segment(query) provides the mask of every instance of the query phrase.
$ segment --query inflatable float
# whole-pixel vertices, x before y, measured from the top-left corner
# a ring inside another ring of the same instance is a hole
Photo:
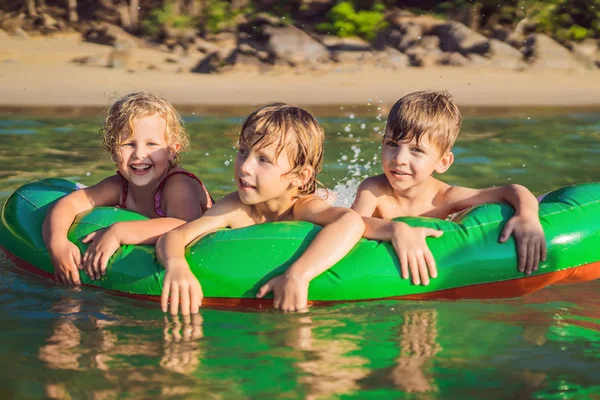
[[[311,303],[384,299],[484,299],[522,296],[552,284],[589,281],[600,277],[600,183],[586,183],[563,188],[547,194],[540,203],[540,218],[546,235],[548,256],[537,271],[528,276],[518,271],[514,239],[501,243],[497,242],[502,228],[514,211],[509,205],[491,204],[475,207],[452,221],[424,218],[401,218],[412,226],[427,226],[445,231],[443,237],[426,239],[438,265],[438,277],[427,286],[415,285],[400,277],[398,261],[391,244],[362,239],[344,259],[311,282],[309,296]],[[303,251],[321,228],[306,222],[281,222],[264,224],[235,230],[223,229],[189,245],[186,254],[191,268],[202,284],[204,295],[203,305],[217,307],[251,307],[271,304],[269,299],[259,300],[254,297],[258,288],[269,279],[285,270]],[[78,188],[76,183],[60,179],[47,179],[26,184],[15,191],[4,203],[0,217],[0,250],[19,267],[46,277],[53,278],[53,268],[42,238],[41,227],[48,208],[59,198]],[[133,246],[123,245],[111,258],[105,278],[94,282],[81,270],[82,284],[98,287],[124,295],[159,300],[165,271],[156,259],[154,247],[142,245]],[[147,217],[119,208],[100,207],[77,217],[69,232],[69,239],[83,251],[88,247],[80,242],[88,233],[120,221],[142,220]]]

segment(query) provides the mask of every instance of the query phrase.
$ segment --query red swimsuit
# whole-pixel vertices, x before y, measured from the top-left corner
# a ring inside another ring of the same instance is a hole
[[[214,204],[214,200],[212,198],[204,185],[199,178],[198,178],[193,174],[187,171],[181,170],[168,173],[162,180],[159,185],[155,193],[154,200],[154,210],[156,214],[162,217],[166,216],[161,208],[162,190],[163,187],[168,178],[174,175],[179,174],[184,174],[197,181],[202,187],[206,194],[207,198],[207,204],[206,209],[201,210],[203,213]],[[123,180],[123,189],[121,203],[119,206],[124,209],[126,208],[126,201],[128,189],[128,181],[119,173]]]

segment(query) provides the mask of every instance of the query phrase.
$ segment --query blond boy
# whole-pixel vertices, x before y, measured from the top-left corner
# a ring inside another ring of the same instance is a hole
[[[441,174],[447,171],[454,161],[454,156],[451,150],[460,129],[462,120],[460,112],[448,92],[431,92],[422,91],[407,94],[393,106],[389,114],[381,154],[383,174],[368,178],[361,183],[352,208],[365,218],[366,226],[365,237],[392,241],[399,258],[403,278],[408,279],[409,271],[415,284],[429,284],[429,276],[437,277],[437,270],[435,261],[425,241],[426,236],[439,237],[443,232],[425,228],[412,228],[403,223],[386,221],[393,218],[407,216],[421,216],[445,219],[455,213],[470,207],[484,203],[505,202],[515,207],[515,215],[507,222],[499,239],[502,243],[514,234],[517,243],[519,271],[529,274],[538,269],[540,260],[545,260],[546,252],[544,233],[538,218],[538,202],[534,195],[522,185],[512,185],[483,189],[474,189],[449,185],[433,177],[434,173]]]

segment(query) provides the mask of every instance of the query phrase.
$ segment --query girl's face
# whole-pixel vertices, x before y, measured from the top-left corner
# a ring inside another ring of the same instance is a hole
[[[282,198],[292,190],[303,184],[298,176],[286,175],[293,167],[290,162],[286,149],[282,150],[277,157],[277,143],[259,149],[255,147],[249,148],[246,143],[241,142],[235,162],[234,171],[238,193],[243,203],[252,205]]]
[[[169,147],[165,137],[166,125],[165,119],[158,114],[154,114],[133,119],[133,136],[128,140],[120,144],[120,152],[121,156],[117,163],[117,168],[126,180],[135,186],[141,187],[146,186],[156,186],[168,172],[174,155],[173,150]]]
[[[382,164],[384,172],[390,184],[394,190],[406,190],[412,187],[416,186],[430,178],[434,172],[442,173],[446,171],[449,166],[447,158],[450,157],[450,165],[452,161],[451,152],[446,155],[441,155],[437,146],[429,142],[427,135],[422,136],[418,144],[415,137],[409,142],[396,141],[392,138],[391,134],[387,133],[383,140],[382,153]]]

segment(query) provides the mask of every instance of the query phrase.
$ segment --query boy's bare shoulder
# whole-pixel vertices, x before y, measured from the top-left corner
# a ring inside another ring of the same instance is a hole
[[[384,173],[379,175],[367,178],[361,183],[358,189],[359,192],[363,191],[367,191],[377,197],[388,193],[390,189],[389,183]]]

